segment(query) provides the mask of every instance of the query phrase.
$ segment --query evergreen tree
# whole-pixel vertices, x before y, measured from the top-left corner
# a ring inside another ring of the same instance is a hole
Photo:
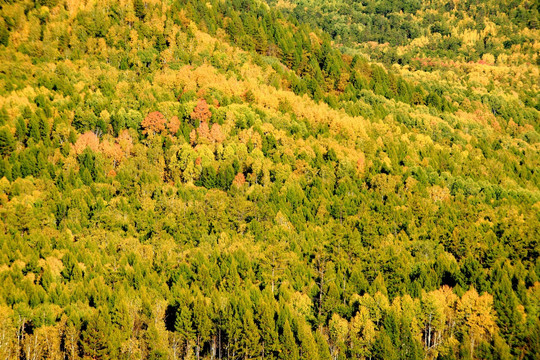
[[[280,337],[281,349],[280,355],[280,359],[284,359],[297,360],[298,358],[298,349],[289,321],[286,319],[282,329],[282,333]]]
[[[34,140],[35,144],[39,142],[41,138],[41,130],[40,132],[39,122],[35,115],[31,115],[28,125],[28,137]]]
[[[141,20],[145,17],[145,12],[146,14],[145,7],[145,3],[142,1],[144,0],[134,0],[133,3],[134,10],[135,12],[135,16]]]
[[[212,328],[212,324],[211,320],[208,315],[205,299],[200,296],[194,301],[193,314],[193,326],[195,331],[196,349],[196,353],[197,359],[199,359],[201,350],[206,342],[210,339]]]
[[[109,359],[110,351],[108,347],[108,334],[106,330],[108,327],[104,320],[100,315],[97,314],[92,316],[81,333],[81,339],[82,349],[84,356],[93,359]]]
[[[0,128],[0,155],[5,156],[10,155],[14,149],[15,142],[13,136],[9,130],[9,129],[8,129],[4,127]]]
[[[27,137],[27,132],[28,132],[26,124],[23,118],[22,117],[18,117],[16,123],[16,130],[15,134],[18,140],[21,141],[25,141]]]
[[[2,126],[6,124],[9,119],[9,116],[7,111],[4,106],[3,108],[0,108],[0,126]]]
[[[191,342],[195,339],[195,331],[193,328],[192,313],[190,309],[185,304],[178,309],[176,316],[175,327],[175,331],[179,333],[181,341],[183,345],[184,349],[186,355],[190,354],[192,350],[192,346]]]

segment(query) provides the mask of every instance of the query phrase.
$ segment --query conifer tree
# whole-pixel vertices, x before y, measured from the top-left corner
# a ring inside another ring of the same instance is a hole
[[[298,349],[293,332],[292,331],[289,321],[286,319],[282,329],[282,333],[280,336],[281,350],[280,355],[280,359],[284,359],[297,360],[298,358]]]
[[[208,315],[207,309],[207,305],[204,298],[200,296],[194,301],[193,312],[193,326],[195,331],[196,349],[196,353],[197,359],[199,359],[201,350],[206,342],[210,339],[212,329],[212,325],[211,320]]]
[[[0,155],[4,156],[8,155],[12,154],[11,153],[14,149],[14,140],[13,136],[9,130],[9,129],[8,129],[4,127],[0,128]]]

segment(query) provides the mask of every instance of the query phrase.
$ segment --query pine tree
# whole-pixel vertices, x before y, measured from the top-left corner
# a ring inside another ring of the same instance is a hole
[[[260,338],[259,331],[255,323],[253,318],[253,314],[251,310],[247,310],[243,316],[241,344],[245,358],[253,358],[258,355],[260,350],[259,343]]]
[[[35,115],[31,115],[28,125],[28,137],[33,139],[35,143],[39,142],[41,138],[41,134],[39,126],[39,122]]]
[[[25,122],[23,118],[22,117],[18,117],[18,118],[15,125],[16,126],[16,130],[15,134],[18,140],[22,141],[26,140],[28,130]]]
[[[280,338],[281,350],[280,355],[280,359],[289,360],[298,360],[298,349],[293,332],[292,332],[289,321],[285,320]]]
[[[5,156],[10,155],[14,149],[14,144],[15,142],[13,136],[9,130],[10,129],[8,129],[4,127],[0,129],[0,155]]]
[[[301,359],[309,360],[313,359],[314,360],[319,360],[319,353],[314,339],[310,328],[308,324],[301,321],[298,325],[298,338],[300,346]]]
[[[4,106],[0,110],[0,126],[4,125],[9,120],[9,116],[7,111]]]
[[[108,335],[106,330],[108,325],[105,322],[101,316],[96,314],[90,318],[81,334],[81,339],[82,349],[85,356],[91,359],[108,359],[110,351],[108,348]]]
[[[261,337],[263,352],[263,357],[267,356],[271,356],[279,347],[279,343],[278,334],[276,330],[276,326],[274,318],[275,312],[271,306],[267,302],[263,301],[257,307],[257,317],[261,331]]]
[[[201,350],[206,342],[210,339],[212,328],[212,324],[211,320],[208,315],[207,309],[207,305],[204,298],[200,296],[194,301],[193,316],[193,324],[195,332],[196,346],[196,353],[197,359],[199,359]]]
[[[519,310],[519,301],[512,287],[512,285],[506,271],[503,270],[503,274],[499,284],[494,289],[494,305],[497,315],[497,323],[502,333],[507,339],[508,344],[513,348],[519,347],[524,336],[525,328],[524,320],[522,314]]]
[[[176,332],[178,332],[182,341],[184,345],[185,353],[187,354],[191,353],[191,342],[195,337],[195,332],[193,328],[192,313],[190,309],[184,304],[178,311],[176,316],[175,327]]]
[[[145,5],[143,2],[143,0],[134,0],[133,5],[136,17],[142,20],[145,16]]]

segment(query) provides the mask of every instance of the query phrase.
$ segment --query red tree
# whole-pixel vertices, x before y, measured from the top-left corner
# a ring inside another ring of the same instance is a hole
[[[180,127],[180,122],[177,116],[173,116],[169,121],[167,125],[170,133],[172,134],[170,135],[176,135]]]
[[[148,114],[141,124],[143,128],[143,134],[150,135],[154,135],[157,133],[165,131],[166,119],[164,115],[158,111],[155,111]]]
[[[193,111],[190,116],[194,120],[199,120],[200,122],[204,122],[211,118],[211,112],[207,103],[204,99],[199,99],[199,100]]]

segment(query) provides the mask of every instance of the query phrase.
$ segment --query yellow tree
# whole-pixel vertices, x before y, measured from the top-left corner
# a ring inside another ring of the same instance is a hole
[[[445,305],[445,299],[442,293],[438,290],[427,293],[423,293],[421,297],[421,304],[424,326],[424,349],[429,353],[432,349],[437,347],[441,343],[446,321],[445,313],[444,309]]]
[[[470,339],[470,346],[471,356],[473,357],[475,347],[480,341],[489,339],[496,331],[496,325],[494,320],[493,299],[492,295],[486,293],[479,295],[475,289],[471,287],[458,302],[457,307],[457,318],[464,330],[468,332]]]
[[[117,141],[118,144],[122,150],[122,151],[126,157],[130,155],[133,148],[133,140],[128,130],[122,130],[118,136]]]
[[[16,345],[13,341],[17,338],[16,333],[16,329],[12,319],[12,311],[9,307],[0,305],[0,358],[5,359],[16,358]]]
[[[338,358],[340,352],[343,352],[346,348],[345,342],[348,337],[349,328],[347,320],[343,319],[342,317],[335,313],[334,313],[329,323],[329,329],[331,344],[330,348],[331,354],[334,358]]]
[[[362,358],[367,358],[370,354],[370,350],[375,340],[376,332],[375,324],[370,317],[370,312],[368,308],[364,306],[360,306],[358,311],[355,316],[351,319],[349,332],[350,336],[350,346],[352,353]]]

